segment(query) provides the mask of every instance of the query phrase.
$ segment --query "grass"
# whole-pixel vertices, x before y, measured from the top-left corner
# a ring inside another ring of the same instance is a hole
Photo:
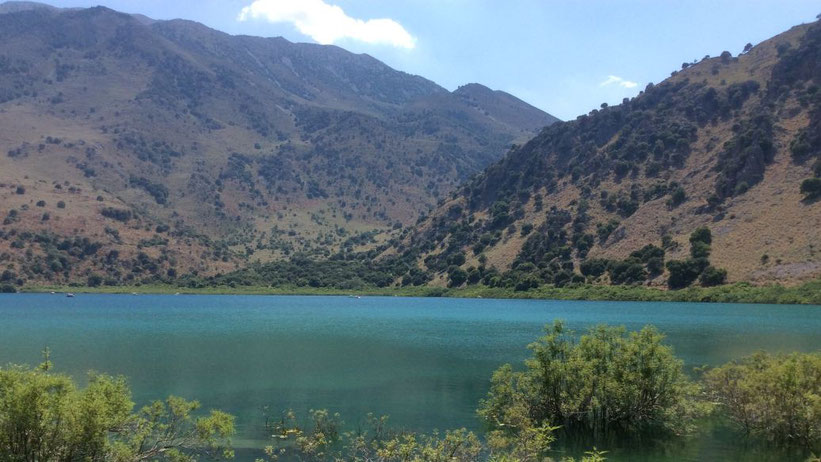
[[[576,300],[619,301],[700,302],[792,304],[804,304],[821,305],[821,279],[794,287],[786,287],[778,285],[755,286],[745,283],[739,283],[709,288],[694,287],[675,291],[636,286],[617,286],[585,285],[561,288],[544,286],[526,291],[516,291],[512,289],[475,286],[461,288],[401,287],[350,289],[299,287],[223,286],[200,288],[179,287],[174,285],[109,286],[95,287],[46,286],[25,286],[22,292],[59,292],[125,294],[177,294],[229,295],[345,295],[425,297]]]

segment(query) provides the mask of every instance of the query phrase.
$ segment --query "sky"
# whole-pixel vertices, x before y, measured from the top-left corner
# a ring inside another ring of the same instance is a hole
[[[725,50],[738,54],[747,42],[755,44],[799,24],[814,21],[821,10],[818,0],[358,0],[44,0],[58,7],[86,7],[100,4],[119,11],[143,14],[155,19],[190,19],[234,35],[282,36],[291,41],[337,45],[355,53],[366,53],[399,70],[423,76],[451,90],[473,81],[512,94],[564,120],[572,119],[603,104],[619,104],[623,98],[635,96],[651,82],[659,83],[684,62],[718,55]]]

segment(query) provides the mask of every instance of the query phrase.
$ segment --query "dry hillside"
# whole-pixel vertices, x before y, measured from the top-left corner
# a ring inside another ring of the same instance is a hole
[[[410,223],[467,178],[501,156],[511,143],[524,140],[557,119],[511,96],[473,84],[452,93],[426,79],[394,70],[368,55],[355,55],[337,47],[291,43],[281,38],[231,36],[188,21],[156,21],[103,8],[59,9],[25,1],[0,4],[0,184],[0,218],[8,218],[0,230],[0,255],[8,269],[6,280],[53,281],[83,280],[95,271],[116,282],[189,271],[211,273],[251,261],[280,259],[301,251],[322,257],[342,247],[355,248],[372,245],[393,228]],[[62,249],[64,239],[89,239],[88,255]],[[106,207],[121,211],[120,219],[102,215]]]
[[[617,106],[600,108],[569,122],[552,125],[457,190],[387,254],[415,258],[419,267],[404,276],[419,283],[432,278],[433,284],[480,283],[525,288],[538,284],[578,282],[667,284],[671,271],[663,263],[672,259],[696,265],[694,278],[709,265],[716,282],[725,268],[727,281],[776,282],[790,284],[821,276],[821,194],[811,192],[821,179],[821,24],[815,23],[795,27],[734,57],[729,53],[684,65],[661,84],[650,84],[640,95]],[[691,258],[689,236],[701,226],[710,229],[709,259]]]

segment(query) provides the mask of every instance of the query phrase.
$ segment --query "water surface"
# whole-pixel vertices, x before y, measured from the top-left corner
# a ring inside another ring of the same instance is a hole
[[[518,363],[528,355],[526,345],[539,337],[545,324],[562,318],[571,329],[583,330],[596,323],[620,324],[632,330],[654,323],[688,366],[715,365],[758,351],[816,351],[821,349],[821,306],[449,299],[381,297],[222,296],[80,295],[74,298],[47,294],[0,295],[0,363],[38,363],[41,349],[49,345],[56,368],[82,379],[89,369],[128,376],[137,403],[172,394],[200,400],[205,408],[219,408],[237,415],[239,434],[235,442],[240,457],[253,457],[247,449],[264,444],[262,407],[302,411],[324,407],[340,412],[348,423],[356,423],[368,412],[390,415],[391,423],[419,431],[460,427],[480,429],[474,413],[478,402],[486,393],[491,372],[505,362]],[[610,460],[766,460],[774,454],[743,449],[733,433],[719,429],[668,449],[611,449]]]

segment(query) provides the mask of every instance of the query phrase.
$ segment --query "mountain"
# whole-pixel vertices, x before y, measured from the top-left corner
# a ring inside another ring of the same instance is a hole
[[[548,127],[464,184],[383,255],[404,258],[412,267],[400,278],[403,284],[463,285],[480,283],[522,289],[546,283],[561,286],[572,282],[665,285],[675,288],[700,283],[706,285],[740,281],[791,284],[821,276],[821,91],[821,25],[817,22],[795,27],[734,57],[729,52],[684,65],[661,84],[650,84],[639,96]]]
[[[397,71],[367,55],[356,55],[337,47],[295,43],[283,39],[228,35],[187,20],[157,21],[104,8],[60,9],[31,2],[8,2],[0,5],[0,153],[0,219],[0,254],[8,267],[4,280],[65,281],[99,275],[111,283],[138,280],[148,275],[225,271],[252,260],[270,261],[300,252],[328,255],[336,249],[372,245],[390,230],[412,222],[463,181],[502,156],[511,144],[523,142],[557,119],[505,93],[471,83],[452,93],[425,78]]]

